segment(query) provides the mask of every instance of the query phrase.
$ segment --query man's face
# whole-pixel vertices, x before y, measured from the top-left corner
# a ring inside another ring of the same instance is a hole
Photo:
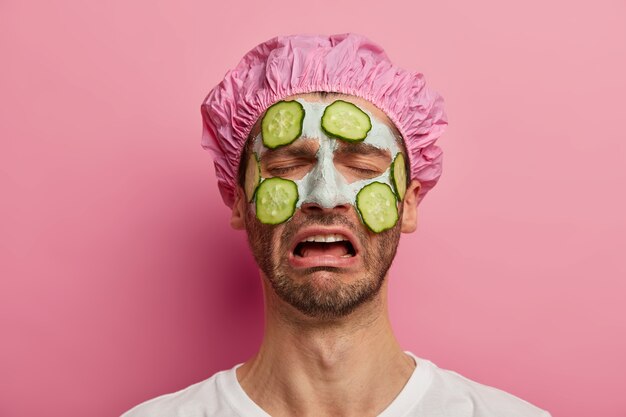
[[[300,196],[298,208],[288,221],[277,225],[263,224],[256,218],[254,204],[247,204],[245,210],[245,223],[251,248],[259,266],[280,298],[310,317],[329,319],[347,315],[360,305],[373,298],[379,291],[396,252],[400,234],[401,221],[382,233],[373,233],[363,224],[354,206],[354,196],[363,185],[373,181],[389,182],[389,169],[392,159],[400,150],[392,131],[384,124],[384,114],[366,101],[341,96],[342,100],[351,101],[370,113],[374,127],[364,142],[351,143],[329,137],[318,128],[323,107],[330,104],[306,95],[300,97],[307,110],[301,137],[289,145],[270,150],[264,147],[260,135],[255,136],[252,148],[259,157],[262,178],[279,177],[297,182]]]

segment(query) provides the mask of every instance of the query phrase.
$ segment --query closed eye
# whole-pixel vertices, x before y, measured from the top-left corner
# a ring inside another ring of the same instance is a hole
[[[380,149],[368,144],[343,144],[343,142],[335,152],[334,157],[334,163],[337,168],[349,182],[364,179],[370,179],[381,175],[387,170],[391,161],[390,151],[385,149]]]
[[[302,168],[308,166],[304,164],[300,164],[298,165],[281,166],[273,167],[269,167],[268,166],[267,171],[274,176],[284,175],[298,170]]]
[[[298,179],[304,176],[312,168],[316,161],[308,158],[291,158],[283,160],[271,160],[264,168],[262,164],[262,171],[265,173],[264,176],[279,176],[291,179]]]
[[[355,166],[349,166],[348,168],[353,171],[358,173],[361,174],[369,176],[377,176],[381,174],[379,170],[377,170],[366,168]]]
[[[316,154],[320,144],[315,140],[304,138],[300,138],[293,144],[275,149],[269,150],[261,156],[261,164],[262,176],[266,177],[277,176],[281,176],[290,179],[300,179],[311,169],[316,162]]]

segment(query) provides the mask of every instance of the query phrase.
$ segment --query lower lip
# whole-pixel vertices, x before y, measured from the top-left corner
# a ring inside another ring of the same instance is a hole
[[[354,266],[358,261],[358,255],[348,257],[324,256],[317,256],[305,257],[295,256],[292,252],[289,256],[289,263],[292,267],[297,269],[302,268],[309,268],[322,266],[327,267],[348,268]]]

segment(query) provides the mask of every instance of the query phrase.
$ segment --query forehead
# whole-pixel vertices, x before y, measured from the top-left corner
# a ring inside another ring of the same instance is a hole
[[[301,98],[309,102],[314,103],[330,104],[336,100],[340,99],[354,104],[362,109],[366,110],[379,121],[390,128],[400,145],[404,146],[400,133],[388,116],[380,109],[370,102],[359,97],[338,93],[325,93],[321,95],[318,93],[304,93],[289,96],[284,98],[285,101]],[[254,138],[260,133],[261,125],[261,120],[263,119],[264,113],[260,115],[260,116],[250,132],[250,137]]]

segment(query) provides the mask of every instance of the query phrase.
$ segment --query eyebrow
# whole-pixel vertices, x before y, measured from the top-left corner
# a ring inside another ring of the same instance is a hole
[[[278,148],[274,149],[268,149],[262,158],[286,157],[301,158],[309,158],[315,156],[317,152],[317,148],[315,146],[315,142],[311,141],[304,141],[297,145],[282,146]]]
[[[372,156],[386,159],[390,159],[390,155],[389,151],[381,149],[372,145],[363,143],[352,143],[350,144],[340,144],[339,148],[335,152],[336,154],[347,155],[359,155]]]

